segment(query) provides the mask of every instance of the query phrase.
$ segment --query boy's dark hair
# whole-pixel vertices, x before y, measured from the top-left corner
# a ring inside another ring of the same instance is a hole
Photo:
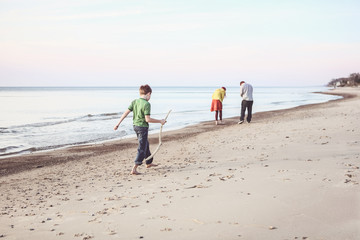
[[[152,90],[150,86],[146,84],[147,85],[144,85],[140,86],[140,87],[139,91],[141,95],[145,95],[149,93],[152,93]]]

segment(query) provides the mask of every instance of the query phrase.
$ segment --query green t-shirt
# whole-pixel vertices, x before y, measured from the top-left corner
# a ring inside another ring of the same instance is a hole
[[[128,109],[133,112],[133,125],[143,127],[149,127],[149,124],[146,122],[145,117],[146,115],[150,115],[151,110],[151,106],[149,102],[146,100],[142,98],[140,98],[131,102],[130,107],[129,105]]]

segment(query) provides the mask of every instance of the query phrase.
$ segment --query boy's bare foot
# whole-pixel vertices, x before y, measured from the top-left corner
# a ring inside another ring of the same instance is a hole
[[[139,175],[142,173],[137,172],[137,167],[140,165],[134,165],[134,167],[133,167],[131,172],[130,175]]]
[[[142,174],[136,171],[131,171],[130,175],[139,175]]]
[[[147,168],[159,166],[156,164],[150,163],[152,164],[147,164],[146,166]]]

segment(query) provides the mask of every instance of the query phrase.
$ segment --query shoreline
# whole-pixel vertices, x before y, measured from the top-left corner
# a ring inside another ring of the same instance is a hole
[[[41,120],[28,122],[26,116],[18,118],[23,120],[16,123],[10,120],[12,114],[2,119],[4,124],[0,130],[2,133],[2,144],[0,159],[5,158],[50,151],[69,147],[100,144],[127,138],[136,137],[129,120],[122,125],[121,132],[117,132],[112,131],[112,126],[114,119],[120,118],[120,113],[109,111],[100,113],[95,110],[85,111],[94,113],[90,114],[82,112],[70,118],[65,112],[58,120],[51,121]],[[329,90],[327,88],[314,86],[312,87],[305,87],[302,91],[297,86],[288,90],[296,92],[296,96],[293,100],[291,96],[285,93],[282,97],[271,100],[264,101],[261,96],[269,94],[267,88],[260,87],[258,92],[262,93],[258,97],[254,113],[262,111],[267,111],[294,107],[298,105],[303,105],[310,102],[324,102],[337,97],[329,97],[315,93]],[[210,111],[206,110],[208,106],[203,103],[202,107],[197,106],[191,111],[178,111],[174,112],[179,119],[169,122],[164,130],[168,131],[180,129],[212,119],[213,117]],[[232,97],[225,109],[226,118],[235,117],[239,116],[239,111],[240,99],[232,93]],[[168,105],[166,99],[164,107],[167,109],[178,108],[176,101]],[[159,128],[156,124],[151,126],[149,134],[158,132]],[[83,131],[79,132],[79,128],[73,127],[80,122],[84,122]],[[178,98],[187,91],[183,90],[177,93],[173,88],[177,97]],[[63,130],[56,130],[57,126],[61,126]],[[287,96],[291,98],[291,102],[286,100]],[[14,111],[24,112],[21,108]],[[160,118],[164,113],[154,117]],[[160,91],[160,95],[164,95],[164,91]],[[34,118],[39,118],[38,114],[35,114]],[[188,91],[195,91],[189,87]],[[57,116],[55,112],[50,115]],[[278,95],[282,92],[277,90]],[[97,134],[92,131],[96,129]],[[303,94],[307,96],[299,97]],[[24,138],[20,138],[22,133]],[[36,96],[40,97],[39,92]],[[273,96],[277,95],[272,92]],[[208,91],[200,91],[204,93]],[[53,139],[52,134],[55,134]]]
[[[117,140],[111,140],[101,143],[86,144],[82,145],[68,146],[61,148],[45,150],[32,153],[9,156],[0,157],[0,177],[3,176],[14,174],[32,169],[56,165],[89,157],[100,154],[115,152],[119,150],[137,146],[136,136]],[[227,122],[225,125],[214,127],[213,121],[206,121],[174,130],[164,131],[163,134],[163,141],[172,141],[178,138],[183,138],[183,132],[189,130],[191,136],[207,131],[215,130],[220,127],[225,128],[237,124],[237,120],[240,116],[223,119]],[[314,106],[327,104],[336,101],[342,101],[351,98],[356,97],[356,95],[349,93],[321,92],[313,92],[315,93],[341,96],[344,97],[340,99],[330,100],[326,102],[302,105],[286,109],[275,110],[253,113],[253,119],[265,119],[271,117],[272,115],[285,113],[297,110],[305,109]],[[158,133],[149,134],[150,147],[154,147],[154,144],[158,144]],[[166,135],[175,135],[175,137],[169,137]]]

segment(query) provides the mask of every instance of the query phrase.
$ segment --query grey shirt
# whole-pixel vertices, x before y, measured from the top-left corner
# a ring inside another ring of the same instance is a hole
[[[240,88],[240,94],[243,99],[244,100],[249,101],[253,101],[253,89],[252,85],[245,83],[243,83]]]

